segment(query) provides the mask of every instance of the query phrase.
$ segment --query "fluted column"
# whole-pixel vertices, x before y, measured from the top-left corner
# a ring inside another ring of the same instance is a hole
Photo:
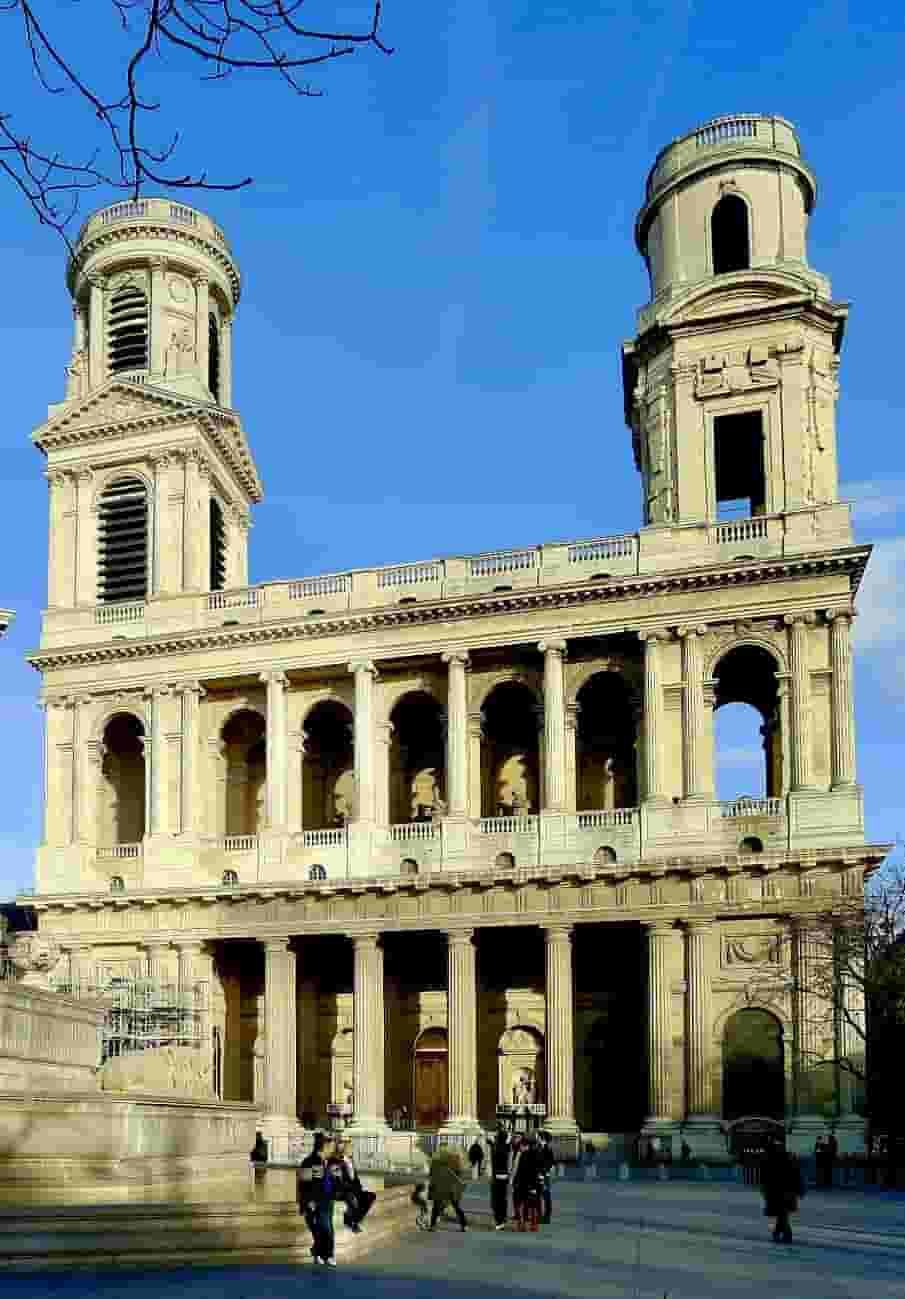
[[[391,818],[390,814],[391,750],[394,728],[392,722],[382,722],[375,727],[374,815],[375,825],[383,827],[389,826]]]
[[[574,1111],[574,1009],[572,955],[572,927],[568,925],[552,925],[544,928],[546,967],[546,1047],[547,1127],[552,1131],[563,1133],[577,1130]]]
[[[713,1117],[711,1043],[712,1037],[711,948],[714,932],[714,919],[686,920],[685,929],[687,1035],[687,1072],[686,1085],[688,1118]]]
[[[811,702],[809,656],[809,630],[815,619],[813,614],[786,615],[784,620],[789,630],[790,688],[792,759],[792,776],[791,785],[793,792],[814,788],[812,771],[813,765],[811,749]]]
[[[482,762],[483,714],[480,710],[469,714],[468,722],[468,816],[472,819],[479,819],[482,815]]]
[[[205,562],[197,542],[200,507],[201,486],[200,479],[200,458],[196,449],[190,448],[185,454],[184,459],[182,547],[183,555],[182,589],[186,591],[199,591],[207,587],[208,574],[205,570]]]
[[[71,700],[73,712],[72,726],[73,742],[73,779],[71,791],[71,815],[72,841],[95,847],[99,841],[98,794],[104,751],[103,742],[92,737],[88,713],[92,706],[90,697],[76,697]]]
[[[837,789],[854,787],[856,779],[854,732],[854,713],[852,677],[851,625],[854,616],[851,610],[833,610],[826,613],[830,624],[830,664],[832,673],[831,718],[832,788]]]
[[[467,673],[469,657],[465,651],[454,651],[443,654],[442,658],[448,669],[447,732],[446,779],[447,813],[450,818],[463,819],[468,815],[468,742]]]
[[[268,829],[275,832],[286,828],[286,796],[288,753],[286,688],[288,679],[283,671],[272,671],[261,674],[260,679],[266,685],[267,697],[266,758],[266,819]]]
[[[477,1085],[476,1069],[477,1059],[477,1011],[476,954],[472,929],[448,932],[448,1023],[449,1105],[446,1128],[460,1130],[477,1126]]]
[[[76,552],[74,557],[76,568],[76,602],[81,605],[94,605],[97,600],[97,512],[94,500],[94,473],[88,469],[75,470],[76,492]]]
[[[681,640],[683,688],[682,697],[682,755],[684,796],[687,801],[713,798],[713,791],[707,782],[709,766],[705,749],[707,740],[705,725],[707,718],[704,696],[704,684],[702,672],[700,636],[706,632],[706,626],[682,626],[677,631]]]
[[[354,737],[355,801],[355,820],[364,825],[373,824],[375,809],[374,772],[375,725],[374,712],[374,683],[377,673],[374,663],[369,660],[358,660],[348,663],[348,671],[354,675],[355,702],[354,715]]]
[[[644,782],[645,800],[650,803],[664,803],[668,801],[664,791],[663,735],[664,702],[662,676],[662,645],[666,638],[666,632],[659,630],[639,633],[639,639],[644,643],[644,708],[643,712],[644,742],[643,746],[645,778]]]
[[[104,276],[92,275],[89,280],[90,288],[89,315],[89,385],[92,390],[101,385],[106,377],[106,358],[104,316]]]
[[[147,965],[147,977],[158,985],[166,982],[169,973],[168,968],[168,961],[171,948],[169,942],[149,942],[144,945],[145,949]]]
[[[287,747],[288,756],[287,789],[287,829],[290,834],[301,833],[304,827],[304,815],[303,786],[306,739],[304,730],[300,729],[289,736]]]
[[[385,1130],[384,1100],[385,1017],[384,1008],[384,961],[378,933],[354,935],[353,1084],[354,1117],[352,1127],[360,1132]]]
[[[671,1073],[671,1056],[672,1040],[668,975],[668,956],[673,932],[672,923],[668,921],[654,921],[645,924],[648,943],[647,1016],[648,1073],[648,1117],[644,1126],[670,1122],[672,1118]]]
[[[543,809],[549,812],[563,812],[566,804],[566,753],[564,675],[563,664],[567,648],[565,640],[552,640],[539,643],[538,649],[544,656],[544,675],[543,679],[544,699],[544,798]]]
[[[220,346],[220,382],[221,392],[219,405],[228,409],[232,409],[232,326],[233,322],[231,316],[221,319]]]
[[[179,805],[178,832],[182,834],[202,831],[199,795],[199,774],[200,758],[199,723],[200,701],[205,692],[197,681],[180,686],[181,722]]]
[[[566,727],[565,736],[566,748],[565,771],[566,780],[565,811],[572,813],[577,812],[578,787],[579,735],[578,737],[579,715],[582,707],[576,702],[566,706]]]
[[[194,277],[196,293],[196,350],[198,370],[200,381],[204,388],[208,388],[209,317],[209,278],[203,274],[199,274]]]
[[[297,1112],[296,1088],[297,1068],[296,955],[290,947],[288,937],[264,940],[265,968],[264,1017],[265,1021],[265,1108],[268,1115],[295,1120]]]
[[[169,813],[168,747],[165,720],[166,701],[171,697],[170,687],[153,687],[144,694],[148,724],[148,733],[145,738],[146,787],[147,791],[145,821],[147,834],[166,834],[170,832]]]
[[[165,369],[166,343],[165,330],[165,308],[167,300],[166,261],[163,257],[152,257],[149,262],[151,277],[150,367],[151,376],[158,378],[163,376]]]
[[[75,495],[74,479],[71,473],[53,470],[46,473],[49,490],[48,568],[48,608],[66,607],[75,604],[75,571],[73,547],[76,532]]]

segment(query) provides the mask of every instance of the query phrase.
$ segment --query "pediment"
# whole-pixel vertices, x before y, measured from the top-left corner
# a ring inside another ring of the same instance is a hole
[[[59,435],[100,427],[121,426],[151,418],[187,416],[199,410],[199,403],[170,394],[121,380],[111,380],[88,395],[66,403],[35,431],[32,439],[40,446]]]
[[[813,299],[814,289],[809,283],[789,273],[776,272],[754,275],[749,272],[740,274],[735,284],[721,277],[690,288],[677,298],[658,316],[660,325],[673,325],[715,321],[735,314],[755,312],[759,309],[770,309],[804,305]]]

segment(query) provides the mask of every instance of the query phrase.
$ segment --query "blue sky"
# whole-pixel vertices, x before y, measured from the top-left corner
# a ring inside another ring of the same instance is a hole
[[[413,5],[385,0],[385,34],[397,53],[356,55],[322,73],[323,99],[299,100],[262,80],[199,86],[182,66],[156,73],[169,125],[182,128],[182,160],[223,178],[252,172],[257,186],[240,194],[196,197],[226,228],[246,278],[234,336],[235,391],[266,487],[251,536],[251,580],[635,529],[639,522],[639,488],[621,411],[618,353],[648,288],[631,230],[647,169],[663,143],[706,119],[727,112],[777,112],[795,121],[821,186],[810,238],[810,262],[832,277],[836,297],[853,303],[843,360],[839,424],[842,479],[857,503],[858,536],[877,545],[859,604],[857,674],[859,760],[872,839],[892,839],[905,828],[900,791],[905,664],[898,624],[898,596],[905,578],[905,471],[899,313],[903,297],[901,139],[905,90],[905,15],[898,4],[761,4],[755,15],[717,3],[485,3]],[[62,392],[71,331],[62,245],[36,225],[8,185],[0,205],[0,370],[4,395],[0,463],[7,492],[0,520],[0,604],[18,609],[17,623],[0,646],[0,897],[30,883],[41,801],[41,716],[35,705],[38,679],[22,658],[37,643],[46,566],[46,485],[28,434]],[[0,63],[8,104],[53,141],[70,141],[78,123],[66,101],[39,96],[4,15],[0,19]],[[89,66],[102,68],[117,57],[102,0],[58,12]],[[735,786],[751,785],[750,739],[721,720],[736,754]],[[307,17],[331,19],[335,5],[308,0]]]

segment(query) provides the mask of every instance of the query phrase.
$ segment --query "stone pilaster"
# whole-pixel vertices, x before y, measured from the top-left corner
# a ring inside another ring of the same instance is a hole
[[[208,575],[205,571],[204,559],[198,542],[201,487],[200,478],[200,458],[197,451],[190,449],[184,455],[183,507],[183,561],[182,588],[186,591],[200,591],[206,588]]]
[[[289,735],[287,747],[287,829],[290,834],[302,833],[304,824],[303,785],[306,740],[304,730],[300,729]]]
[[[448,932],[448,993],[449,1099],[448,1118],[443,1130],[450,1132],[463,1132],[478,1128],[476,1109],[477,1105],[477,1008],[476,953],[471,929]]]
[[[202,829],[199,788],[199,774],[200,754],[199,725],[200,701],[205,692],[197,681],[182,685],[179,689],[181,714],[180,725],[181,733],[179,787],[179,808],[177,832],[181,834],[198,833]]]
[[[105,281],[104,277],[96,274],[90,277],[89,324],[89,386],[92,390],[100,386],[106,378],[106,355],[104,317],[104,295]]]
[[[267,939],[263,943],[265,958],[264,1031],[265,1044],[265,1110],[271,1120],[276,1119],[294,1124],[296,1120],[297,1102],[296,1095],[297,1063],[296,958],[287,938]]]
[[[379,933],[355,934],[353,938],[354,949],[353,1020],[353,1095],[354,1113],[352,1131],[362,1133],[384,1132],[387,1127],[384,1112],[385,1041],[384,980],[383,950],[380,944]]]
[[[267,828],[272,831],[284,831],[286,824],[286,793],[288,754],[286,687],[288,680],[286,674],[280,671],[261,673],[260,680],[266,685],[267,713],[266,740],[266,810]]]
[[[713,1018],[711,981],[718,933],[715,917],[691,919],[685,922],[686,1036],[686,1116],[682,1131],[695,1157],[725,1159],[727,1152],[713,1098],[713,1061],[712,1056]]]
[[[149,733],[145,740],[146,784],[146,833],[153,835],[165,835],[171,832],[169,812],[169,774],[168,765],[169,753],[166,720],[166,710],[173,691],[167,686],[153,688],[144,694]]]
[[[851,625],[854,616],[851,610],[831,610],[826,615],[830,623],[830,663],[832,675],[831,714],[831,735],[832,789],[845,789],[855,787],[854,709],[852,679]]]
[[[668,977],[668,956],[674,930],[671,921],[652,921],[644,924],[647,934],[648,956],[647,999],[648,1091],[648,1116],[644,1125],[645,1130],[654,1130],[672,1125],[671,1066],[672,1034],[671,1025],[670,991]]]
[[[547,812],[564,812],[566,802],[566,756],[564,674],[563,664],[567,648],[565,640],[552,640],[539,643],[538,649],[544,656],[543,690],[544,694],[544,771],[543,810]]]
[[[73,775],[70,797],[72,840],[92,847],[98,844],[98,788],[104,753],[102,742],[92,738],[88,714],[93,702],[89,697],[74,696],[70,701],[72,713]]]
[[[468,739],[467,674],[469,658],[465,651],[453,651],[441,655],[448,668],[446,781],[447,803],[447,815],[452,819],[464,819],[468,814]]]
[[[163,377],[165,369],[166,341],[164,326],[164,312],[167,299],[166,260],[161,257],[154,257],[149,260],[151,287],[150,344],[150,371],[152,376],[159,379]]]
[[[792,759],[791,786],[793,792],[814,788],[812,771],[813,763],[811,748],[811,702],[809,656],[809,630],[815,619],[813,614],[786,615],[784,621],[788,628],[790,671],[790,696]]]
[[[76,602],[80,605],[94,605],[97,601],[97,512],[94,500],[94,473],[88,469],[80,469],[75,472],[76,492],[76,545],[75,549],[76,579]]]
[[[364,825],[372,825],[374,821],[375,800],[374,795],[374,753],[375,743],[374,696],[374,684],[377,673],[374,663],[369,660],[358,660],[348,663],[348,669],[354,676],[355,701],[354,716],[355,820]]]
[[[566,711],[565,739],[566,749],[565,772],[566,781],[565,802],[565,811],[573,814],[577,811],[578,791],[578,729],[581,706],[576,702],[567,706]]]
[[[668,803],[664,788],[663,735],[664,701],[662,677],[662,645],[666,638],[666,632],[660,629],[638,633],[644,647],[644,702],[643,715],[644,737],[643,749],[644,757],[644,790],[646,802],[656,805]]]
[[[219,405],[230,410],[232,406],[232,317],[224,317],[221,321],[220,346],[220,382],[221,392]]]
[[[391,777],[390,764],[392,739],[394,728],[392,723],[387,721],[379,724],[375,727],[375,771],[374,794],[374,817],[376,826],[387,827],[390,823],[390,781]]]
[[[791,957],[793,980],[793,1084],[795,1107],[798,1118],[816,1118],[816,1108],[819,1103],[817,1092],[817,1070],[822,1057],[821,1044],[822,1031],[829,1013],[820,994],[826,985],[825,971],[820,967],[826,955],[823,950],[822,935],[803,919],[794,919],[790,925],[792,946]]]
[[[148,979],[159,985],[170,981],[168,965],[171,947],[169,942],[149,942],[144,945],[146,955]]]
[[[53,470],[46,473],[49,491],[48,566],[48,608],[73,606],[76,600],[75,585],[74,545],[76,532],[76,516],[74,476],[68,472]]]
[[[572,954],[572,926],[563,924],[545,927],[546,1011],[547,1128],[552,1132],[569,1134],[577,1131],[574,1109],[574,1008]]]
[[[706,632],[706,626],[682,626],[677,631],[681,640],[683,688],[682,699],[682,758],[684,799],[693,801],[714,798],[714,792],[707,782],[707,776],[712,764],[708,764],[706,751],[707,741],[706,726],[708,711],[705,705],[700,636]]]
[[[193,277],[196,293],[196,349],[199,378],[203,388],[208,389],[209,317],[209,278],[203,274],[198,274]]]
[[[482,760],[483,714],[480,710],[468,714],[468,815],[472,820],[482,817]]]

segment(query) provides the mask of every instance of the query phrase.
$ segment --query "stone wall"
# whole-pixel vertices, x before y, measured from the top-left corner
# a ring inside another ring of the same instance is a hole
[[[34,1089],[65,1092],[90,1090],[96,1086],[95,1073],[100,1061],[100,1030],[104,1015],[103,1007],[88,1001],[79,1001],[18,983],[0,983],[0,1094]]]

